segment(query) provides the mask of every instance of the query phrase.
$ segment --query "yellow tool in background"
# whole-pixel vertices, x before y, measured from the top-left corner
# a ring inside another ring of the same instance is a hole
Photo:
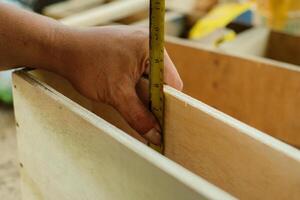
[[[165,33],[164,29],[165,7],[165,0],[151,0],[150,3],[150,73],[149,77],[150,85],[150,96],[149,94],[150,102],[150,109],[157,119],[160,125],[162,132],[162,140],[163,140],[164,120],[164,94],[163,90],[164,82],[164,33]],[[159,148],[150,144],[151,147],[161,153],[163,153],[164,147],[164,140]]]
[[[208,36],[219,30],[224,28],[235,19],[245,12],[250,9],[253,4],[249,3],[245,2],[247,3],[231,3],[221,4],[217,6],[213,9],[204,17],[198,20],[198,21],[195,25],[191,30],[189,34],[189,38],[193,40],[196,40],[207,39]],[[235,33],[232,31],[226,31],[228,32],[224,32],[223,36],[218,39],[214,42],[215,46],[218,46],[221,42],[230,41],[234,39],[235,39]]]

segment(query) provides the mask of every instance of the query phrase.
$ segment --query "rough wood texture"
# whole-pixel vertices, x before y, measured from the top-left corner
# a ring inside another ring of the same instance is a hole
[[[258,129],[295,146],[300,147],[300,125],[299,121],[300,117],[300,68],[287,64],[276,62],[271,62],[270,60],[228,55],[199,47],[195,47],[191,44],[176,39],[168,38],[167,48],[171,57],[176,65],[183,80],[184,84],[184,93],[192,96]]]
[[[221,113],[198,101],[167,87],[165,91],[166,97],[166,157],[176,162],[240,199],[298,199],[300,195],[300,152],[293,148],[277,140],[239,122]],[[72,89],[69,84],[53,74],[44,73],[37,75],[29,75],[30,81],[26,74],[15,78],[15,82],[25,86],[17,87],[16,93],[17,119],[21,127],[19,140],[22,155],[21,159],[29,176],[34,178],[34,182],[41,182],[36,178],[46,176],[46,174],[32,173],[41,170],[49,158],[53,160],[61,159],[58,163],[64,163],[65,167],[70,161],[74,167],[80,166],[84,173],[91,173],[84,167],[94,169],[94,176],[99,178],[104,171],[109,169],[100,167],[89,155],[90,151],[101,163],[106,162],[110,163],[120,157],[129,157],[130,162],[134,162],[132,156],[128,156],[126,148],[114,147],[109,148],[105,145],[111,145],[112,141],[107,139],[102,143],[104,135],[115,135],[114,140],[131,140],[113,127],[103,134],[103,123],[98,119],[89,117],[84,120],[73,120],[81,117],[90,115],[89,111],[79,109],[77,105],[72,103],[70,107],[66,105],[69,101],[58,94],[50,87],[43,83],[45,81],[53,87],[77,102],[82,102],[83,106],[90,109],[113,124],[124,130],[133,132],[119,115],[109,107],[89,102]],[[156,154],[148,154],[145,148],[134,142],[135,146],[144,159],[156,159]],[[183,175],[170,162],[167,168],[168,173],[176,172],[175,177]],[[79,157],[92,165],[81,167],[81,161],[76,162],[73,158]],[[52,177],[47,177],[47,188],[56,187]],[[49,156],[49,149],[53,149],[57,142],[61,143],[53,155]],[[104,148],[108,155],[115,155],[106,159],[102,162],[102,152]],[[131,164],[123,165],[122,169],[131,172]],[[94,120],[98,121],[95,127],[86,126],[86,122],[94,124]],[[52,170],[56,170],[56,165],[47,166],[48,172]],[[31,124],[37,124],[38,131],[32,131]],[[25,113],[34,113],[32,121]],[[160,166],[166,161],[160,160],[156,165]],[[131,175],[126,177],[130,180],[137,177]],[[36,148],[41,149],[38,154],[33,152]],[[189,196],[180,196],[180,199],[189,199]],[[30,98],[25,100],[26,106],[19,99]],[[155,172],[156,182],[163,182],[157,177]],[[148,167],[145,163],[144,170],[148,172]],[[53,102],[49,101],[49,97],[54,98]],[[34,158],[32,154],[37,154],[38,158]],[[131,149],[131,145],[126,144],[127,148]],[[45,80],[39,83],[34,80]],[[30,112],[23,108],[30,108]],[[71,155],[68,151],[75,151]],[[149,176],[145,180],[151,181]],[[71,184],[65,181],[64,185]],[[62,120],[68,118],[68,122]],[[137,176],[141,176],[137,170]],[[64,179],[69,177],[60,177]]]
[[[21,165],[21,176],[23,200],[38,200],[42,199],[55,200],[59,199],[66,200],[80,200],[85,199],[92,200],[99,199],[114,200],[118,199],[139,200],[168,199],[172,200],[193,199],[233,199],[230,196],[157,153],[128,135],[76,104],[46,85],[38,82],[29,75],[21,72],[13,76],[15,87],[14,91],[16,114],[16,119],[19,124],[18,135],[19,152]]]

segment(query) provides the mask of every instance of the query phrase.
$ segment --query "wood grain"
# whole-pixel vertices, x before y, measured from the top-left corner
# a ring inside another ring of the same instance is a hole
[[[166,46],[183,79],[185,87],[184,92],[254,127],[296,147],[300,148],[300,123],[298,122],[300,117],[300,110],[299,106],[300,100],[300,71],[295,66],[256,57],[247,57],[240,55],[235,55],[231,56],[227,54],[205,49],[204,47],[192,45],[189,42],[172,37],[168,37]],[[98,16],[103,15],[97,8],[92,12],[83,13],[69,21],[68,18],[62,22],[68,24],[83,26],[95,25],[101,22],[106,22],[114,20],[111,14],[102,18],[95,17],[94,14]],[[133,4],[145,6],[146,2],[143,4],[138,0],[132,0]],[[121,8],[119,2],[115,2],[113,10]],[[129,5],[128,10],[135,12]],[[264,37],[269,34],[262,34]]]
[[[18,139],[21,168],[21,183],[23,200],[55,200],[59,199],[68,200],[80,200],[85,199],[89,200],[102,199],[113,200],[117,199],[132,200],[167,200],[180,200],[185,199],[189,200],[208,199],[233,199],[233,197],[220,190],[203,179],[198,177],[144,145],[120,130],[60,94],[50,87],[38,81],[28,74],[20,72],[13,76],[15,87],[14,91],[16,115],[16,119],[19,125],[18,132]]]
[[[177,68],[184,82],[184,93],[185,93],[214,107],[254,127],[294,146],[300,147],[300,125],[299,121],[300,117],[300,70],[298,67],[278,62],[250,57],[235,56],[222,53],[200,47],[196,47],[192,44],[176,39],[168,37],[167,49]]]
[[[165,156],[181,165],[201,177],[231,194],[242,199],[298,199],[300,195],[300,152],[293,148],[216,110],[196,100],[173,89],[166,87],[165,90],[166,97],[165,140],[166,151]],[[35,72],[31,74],[33,80],[39,81],[42,86],[51,91],[55,89],[66,95],[76,102],[80,102],[83,97],[73,90],[68,83],[64,81],[59,77],[55,75],[43,72]],[[134,136],[134,132],[125,122],[115,110],[102,104],[91,102],[83,105],[90,108],[92,111],[112,124]],[[90,132],[90,130],[82,127],[78,121],[76,124],[77,132],[82,128],[82,132]],[[173,171],[172,166],[168,166],[168,170]],[[42,123],[45,119],[41,118],[38,123]],[[112,133],[119,129],[110,129]],[[55,118],[62,114],[55,113]],[[52,128],[53,129],[57,126],[55,122]],[[50,118],[53,114],[44,117]],[[35,112],[38,112],[40,104]],[[40,92],[42,97],[44,92]],[[52,106],[48,108],[52,111]],[[28,119],[23,119],[25,123]],[[74,126],[73,122],[68,122]],[[60,126],[61,130],[65,128]],[[98,146],[103,145],[100,142]],[[51,84],[50,88],[47,84]],[[68,119],[71,117],[63,117]]]

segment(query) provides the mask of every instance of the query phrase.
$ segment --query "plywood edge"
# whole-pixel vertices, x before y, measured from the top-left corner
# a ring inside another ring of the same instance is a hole
[[[79,116],[83,119],[104,132],[119,143],[125,146],[129,149],[135,154],[141,157],[146,161],[155,166],[170,176],[176,179],[176,180],[194,191],[204,198],[211,199],[234,199],[233,197],[200,177],[194,174],[172,161],[164,157],[131,137],[122,131],[115,127],[79,105],[58,92],[48,85],[38,80],[33,76],[28,73],[24,70],[14,72],[13,77],[14,84],[18,84],[21,79],[28,83],[34,87],[39,91],[53,99],[63,105],[67,109],[71,111],[75,114]],[[170,89],[166,88],[167,93]],[[171,93],[175,93],[172,90]]]
[[[276,151],[298,162],[300,168],[300,151],[297,149],[271,136],[256,129],[225,114],[189,96],[179,92],[174,89],[170,87],[166,86],[165,93],[183,102],[192,106],[196,109],[200,110],[210,116],[227,125],[228,126],[232,127],[240,132],[240,134],[243,134],[251,138],[260,143],[265,145],[265,147]]]

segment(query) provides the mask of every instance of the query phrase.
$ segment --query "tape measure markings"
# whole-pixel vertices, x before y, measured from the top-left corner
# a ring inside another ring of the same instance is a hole
[[[164,80],[164,28],[165,4],[165,0],[150,0],[150,73],[149,77],[150,85],[150,109],[157,119],[161,128],[162,132],[162,145],[159,149],[150,144],[150,146],[161,153],[163,153],[163,145],[164,139],[163,141],[164,119],[164,94],[163,90]]]

